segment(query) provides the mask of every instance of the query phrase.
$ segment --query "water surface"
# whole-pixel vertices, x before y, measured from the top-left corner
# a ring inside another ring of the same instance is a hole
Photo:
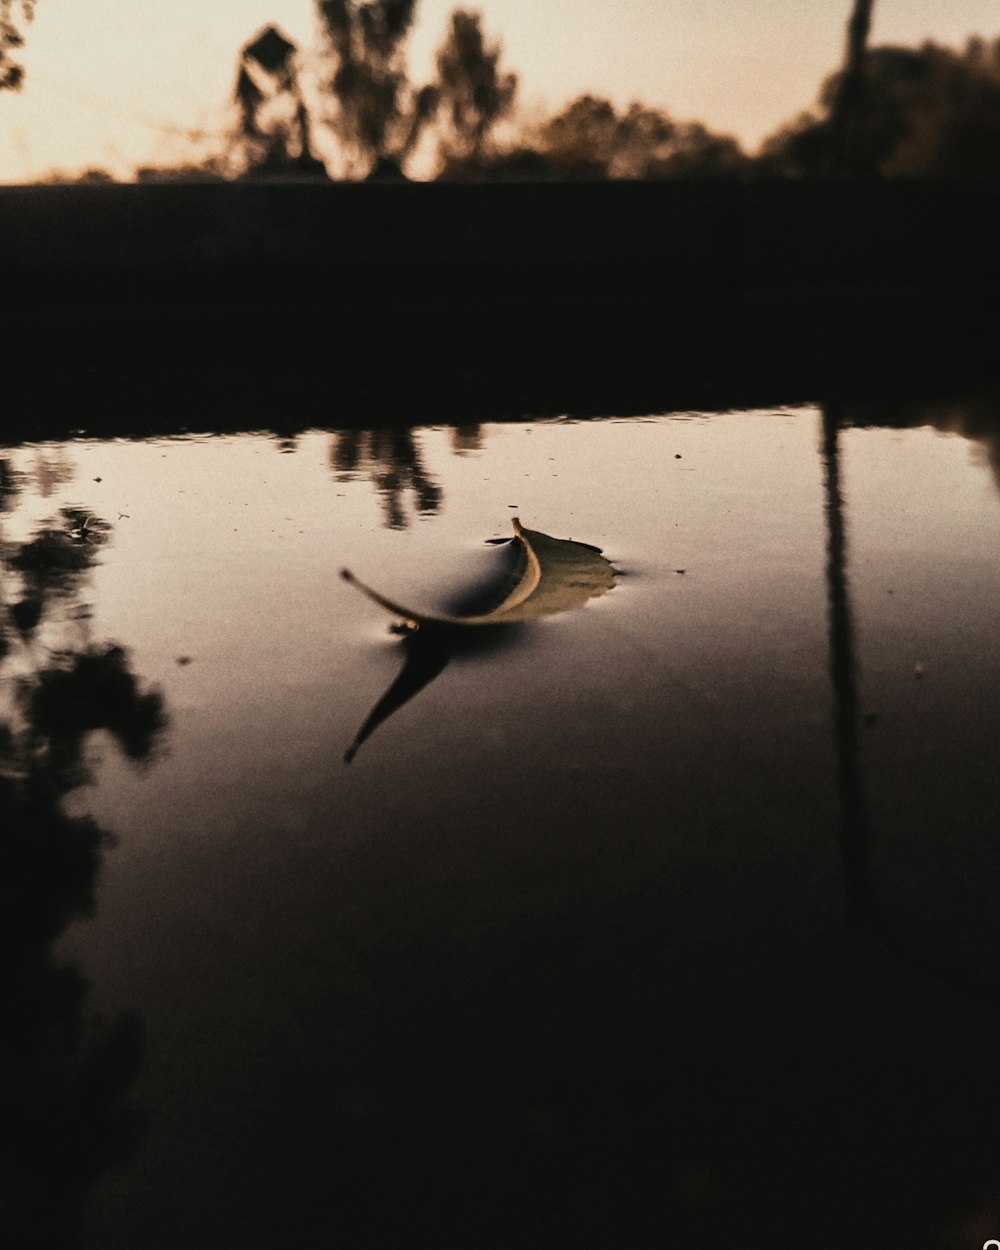
[[[1000,504],[991,458],[996,427],[963,411],[843,415],[801,409],[433,429],[27,444],[4,452],[5,746],[18,830],[11,880],[33,882],[13,907],[12,1053],[32,1083],[15,1112],[56,1126],[10,1147],[26,1225],[57,1195],[63,1243],[96,1246],[404,1244],[431,1234],[446,1245],[548,1245],[558,1232],[579,1245],[844,1244],[977,1245],[998,1231],[997,955]],[[479,640],[378,727],[348,766],[343,753],[405,660],[390,617],[339,578],[343,565],[405,603],[438,610],[499,574],[512,515],[534,529],[600,546],[619,571],[614,590],[578,611]],[[58,852],[58,867],[23,850],[42,829]],[[59,1016],[60,1045],[36,1023],[42,997]],[[61,968],[77,969],[90,988],[57,994]]]

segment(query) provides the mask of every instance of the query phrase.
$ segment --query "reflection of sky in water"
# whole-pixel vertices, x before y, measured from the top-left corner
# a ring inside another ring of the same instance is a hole
[[[829,745],[822,482],[816,413],[796,412],[487,427],[482,450],[456,457],[453,432],[427,428],[413,436],[427,475],[442,485],[439,511],[423,513],[406,497],[407,528],[388,529],[373,466],[362,462],[353,476],[333,468],[335,434],[309,433],[284,457],[267,437],[76,445],[43,455],[75,462],[75,477],[40,504],[27,495],[11,526],[84,498],[115,527],[93,575],[94,633],[128,642],[138,673],[164,687],[176,718],[169,761],[140,781],[108,758],[109,788],[89,799],[150,838],[162,839],[161,803],[182,827],[196,811],[201,827],[294,826],[306,792],[318,784],[365,810],[370,790],[389,785],[421,806],[431,784],[448,787],[439,757],[457,749],[471,775],[517,739],[534,746],[554,769],[597,768],[624,785],[636,784],[646,763],[631,759],[630,733],[680,733],[655,691],[657,682],[683,696],[710,741],[724,722],[762,754],[777,753],[822,776]],[[965,441],[928,430],[865,430],[841,437],[851,581],[863,707],[881,723],[865,746],[905,757],[937,741],[942,707],[963,725],[1000,678],[994,655],[1000,517],[995,484]],[[400,664],[383,615],[338,579],[344,565],[406,603],[439,608],[462,582],[482,577],[493,555],[482,539],[507,534],[514,510],[528,525],[600,545],[624,574],[615,595],[582,613],[523,631],[511,652],[452,668],[379,731],[350,774],[339,769],[339,755]],[[176,831],[157,854],[171,858]],[[597,740],[586,725],[596,717],[603,727]]]
[[[27,463],[67,457],[76,462],[76,478],[42,501],[27,493],[7,527],[12,533],[65,504],[85,504],[114,524],[113,542],[101,557],[93,590],[98,624],[128,639],[149,675],[180,685],[174,697],[203,705],[246,697],[248,688],[290,687],[340,673],[359,675],[364,639],[383,623],[337,579],[343,564],[404,600],[434,606],[483,564],[482,539],[507,534],[511,514],[540,529],[601,545],[628,575],[613,603],[597,608],[627,649],[653,646],[705,666],[729,654],[767,678],[767,656],[793,666],[802,647],[824,646],[823,517],[816,417],[803,412],[487,427],[483,450],[455,457],[453,433],[431,428],[415,434],[427,474],[443,487],[440,509],[422,513],[403,495],[409,528],[387,529],[371,470],[362,465],[354,476],[331,469],[331,434],[312,433],[300,438],[295,455],[279,456],[271,439],[253,436],[184,442],[82,444],[21,454]],[[982,610],[989,606],[1000,513],[994,485],[963,440],[921,431],[855,430],[842,439],[852,579],[863,645],[878,638],[867,622],[949,634],[953,647],[970,631],[990,629]],[[181,654],[198,661],[183,673],[175,669]]]
[[[278,1122],[290,1078],[273,1054],[326,1044],[326,1002],[349,960],[409,943],[429,993],[441,990],[419,954],[438,920],[451,960],[453,934],[490,934],[517,949],[524,917],[588,914],[620,896],[624,914],[655,930],[656,998],[662,973],[696,1049],[726,1031],[695,979],[741,1000],[749,1052],[767,1045],[767,1012],[790,1013],[807,1046],[839,1048],[863,1017],[879,1045],[900,1030],[922,1037],[924,998],[900,987],[935,958],[946,975],[990,976],[992,903],[1000,878],[993,836],[1000,813],[994,755],[999,716],[1000,503],[991,470],[968,441],[931,430],[850,429],[841,436],[841,461],[876,898],[917,956],[879,982],[874,955],[859,989],[835,959],[849,960],[837,850],[826,600],[824,500],[818,413],[807,411],[484,426],[480,437],[420,429],[409,444],[440,497],[422,509],[402,466],[377,463],[378,440],[364,442],[349,464],[332,433],[308,432],[287,456],[266,436],[21,449],[11,458],[28,476],[4,523],[10,537],[63,506],[84,504],[114,525],[91,576],[94,635],[127,644],[134,671],[163,689],[171,719],[166,756],[140,774],[107,751],[94,786],[71,800],[122,836],[105,858],[96,919],[66,940],[108,1011],[139,1008],[151,1039],[139,1089],[158,1125],[130,1191],[134,1209],[166,1215],[172,1204],[154,1179],[205,1168],[227,1201],[242,1201],[239,1181],[218,1171],[217,1152],[255,1150],[239,1140],[249,1081],[261,1094],[263,1123]],[[386,617],[337,577],[342,565],[404,602],[435,608],[496,556],[482,540],[507,534],[513,514],[533,528],[599,545],[623,573],[614,591],[583,610],[520,631],[506,648],[456,661],[373,734],[349,768],[340,757],[401,663]],[[776,1101],[818,1097],[786,1057],[781,1072],[760,1078]],[[75,469],[41,501],[29,485],[38,458]],[[916,1041],[913,1062],[881,1088],[888,1119],[925,1059]],[[704,1086],[700,1115],[727,1124],[734,1112]],[[834,1101],[852,1096],[834,1053],[824,1055]],[[928,1117],[946,1117],[959,1094],[947,1082]],[[724,1165],[697,1159],[676,1163],[678,1177]],[[978,1008],[948,1000],[970,1029]],[[385,509],[386,473],[402,512]],[[207,1088],[220,1117],[208,1131]]]

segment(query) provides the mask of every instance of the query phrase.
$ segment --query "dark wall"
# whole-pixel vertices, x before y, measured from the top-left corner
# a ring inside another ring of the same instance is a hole
[[[850,393],[996,370],[999,184],[754,182],[456,185],[291,183],[12,187],[0,191],[0,329],[8,346],[5,384],[38,406],[60,403],[60,382],[99,369],[132,371],[152,403],[178,403],[201,386],[250,401],[299,387],[301,400],[322,403],[332,387],[361,413],[407,399],[408,421],[453,407],[457,413],[580,409],[593,411],[815,399],[838,387]],[[32,363],[40,351],[49,357],[44,388]]]

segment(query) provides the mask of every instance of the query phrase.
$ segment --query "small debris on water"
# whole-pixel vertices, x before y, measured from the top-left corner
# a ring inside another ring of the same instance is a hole
[[[186,666],[192,663],[192,657],[185,655],[183,655],[176,658],[176,662],[178,666]]]
[[[676,573],[682,575],[686,573],[686,569],[683,568],[679,568],[675,570]]]
[[[675,453],[674,458],[679,460],[683,456],[679,453]]]
[[[914,672],[915,678],[920,679],[925,675],[926,669],[923,662],[916,662],[914,666]]]

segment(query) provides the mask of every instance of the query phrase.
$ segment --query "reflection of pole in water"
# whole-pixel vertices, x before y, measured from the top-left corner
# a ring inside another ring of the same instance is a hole
[[[829,610],[830,662],[835,738],[840,854],[850,917],[856,923],[874,930],[890,951],[920,972],[996,1005],[999,999],[995,979],[989,980],[969,971],[948,966],[949,953],[926,955],[895,936],[887,926],[884,907],[879,917],[870,881],[871,833],[866,809],[860,758],[859,713],[847,573],[845,525],[839,461],[840,412],[835,404],[823,409],[821,450],[824,468],[825,509],[827,524],[827,586]]]
[[[871,903],[867,880],[869,833],[861,773],[858,727],[859,716],[853,643],[853,634],[846,568],[846,540],[839,460],[840,413],[834,404],[823,410],[822,449],[827,529],[827,587],[829,612],[830,666],[833,699],[840,850],[850,913],[857,922],[870,918]]]

